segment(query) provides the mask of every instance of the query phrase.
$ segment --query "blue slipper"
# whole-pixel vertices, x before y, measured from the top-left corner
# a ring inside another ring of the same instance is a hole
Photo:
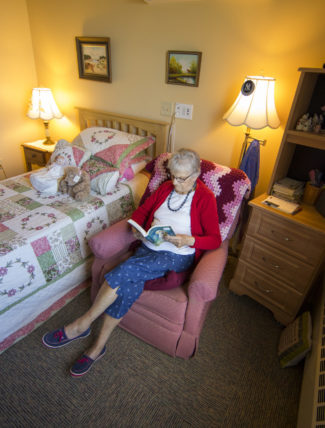
[[[100,353],[97,358],[93,360],[93,359],[84,354],[74,363],[70,370],[70,374],[75,377],[79,377],[87,373],[91,368],[94,363],[104,356],[104,355],[106,351],[106,346],[105,346]]]
[[[71,339],[67,338],[63,327],[59,329],[52,332],[49,332],[44,335],[42,339],[44,345],[50,348],[58,348],[66,345],[72,342],[73,341],[78,339],[87,337],[90,333],[90,328],[89,328],[84,332],[80,335],[76,337]]]

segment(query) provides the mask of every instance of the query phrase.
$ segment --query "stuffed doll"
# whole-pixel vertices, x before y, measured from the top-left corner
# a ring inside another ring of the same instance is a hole
[[[60,179],[64,176],[65,168],[67,164],[65,158],[61,155],[57,155],[52,163],[49,164],[46,168],[31,174],[30,179],[32,186],[37,190],[47,195],[53,195],[57,193]]]
[[[65,170],[65,174],[64,178],[60,182],[59,189],[62,193],[66,193],[73,198],[78,201],[83,201],[87,199],[90,193],[90,178],[88,173],[84,171],[77,167],[72,166],[68,166]]]

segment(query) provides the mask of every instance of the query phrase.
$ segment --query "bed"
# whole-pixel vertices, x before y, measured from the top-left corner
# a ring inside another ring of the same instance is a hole
[[[88,244],[89,238],[103,229],[130,215],[138,204],[148,182],[148,177],[143,172],[133,169],[133,175],[129,176],[125,173],[131,168],[125,163],[125,156],[118,166],[123,166],[124,181],[118,181],[106,195],[92,189],[89,198],[83,202],[77,202],[65,194],[47,196],[33,189],[30,180],[30,172],[1,181],[0,182],[0,353],[27,335],[90,285],[91,267],[93,257]],[[80,133],[67,149],[80,153],[80,135],[89,135],[95,129],[111,129],[105,133],[106,142],[114,134],[123,133],[130,139],[140,141],[154,140],[142,152],[133,157],[143,161],[166,151],[169,123],[82,108],[77,108],[79,116]],[[93,160],[100,151],[92,154],[81,168]],[[94,168],[90,168],[85,170],[94,173]],[[84,153],[90,148],[83,146]],[[98,139],[97,145],[104,143]],[[136,166],[141,164],[134,161]]]

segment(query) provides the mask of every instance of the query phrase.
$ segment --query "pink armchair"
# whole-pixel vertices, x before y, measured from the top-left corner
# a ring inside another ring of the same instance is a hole
[[[119,326],[148,343],[171,355],[187,359],[193,356],[198,348],[199,338],[210,304],[217,296],[219,283],[227,260],[229,240],[235,229],[239,215],[242,198],[249,193],[250,183],[246,175],[242,171],[221,166],[208,161],[201,161],[202,173],[200,177],[216,195],[218,207],[220,230],[223,241],[218,249],[205,252],[193,270],[188,281],[184,284],[175,288],[152,291],[146,288],[124,317]],[[91,293],[93,299],[102,283],[104,274],[131,255],[130,245],[135,241],[130,227],[125,219],[104,230],[90,239],[89,244],[95,257],[92,267],[92,288]],[[166,163],[171,154],[163,154],[156,159],[152,167],[152,175],[144,196],[152,192],[167,178]]]

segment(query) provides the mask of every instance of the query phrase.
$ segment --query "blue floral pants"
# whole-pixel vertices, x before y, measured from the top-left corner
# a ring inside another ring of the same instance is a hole
[[[114,318],[119,319],[125,315],[134,302],[138,299],[142,292],[146,281],[164,276],[166,272],[170,271],[181,272],[187,270],[192,264],[194,260],[194,254],[186,255],[181,255],[167,251],[154,251],[142,244],[130,258],[123,262],[104,276],[110,287],[114,289],[118,287],[116,299],[104,312]]]

